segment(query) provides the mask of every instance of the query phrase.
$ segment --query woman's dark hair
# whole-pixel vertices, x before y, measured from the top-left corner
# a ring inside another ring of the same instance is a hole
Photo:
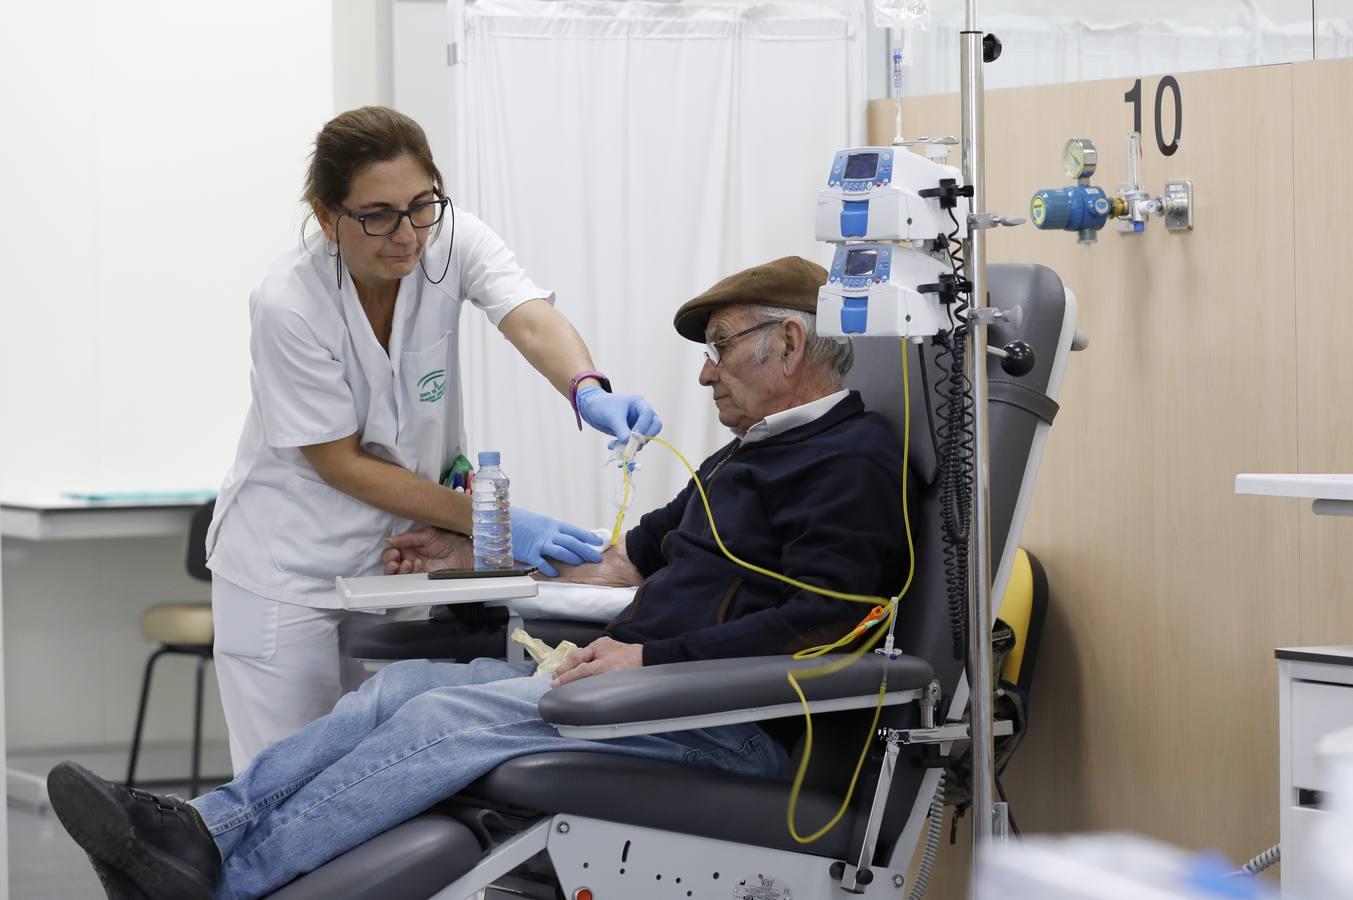
[[[340,114],[325,124],[317,136],[305,180],[303,199],[313,207],[316,201],[332,209],[340,207],[350,191],[354,178],[367,167],[407,155],[413,157],[431,178],[437,195],[444,195],[443,179],[435,163],[424,130],[411,118],[388,107],[366,106]]]

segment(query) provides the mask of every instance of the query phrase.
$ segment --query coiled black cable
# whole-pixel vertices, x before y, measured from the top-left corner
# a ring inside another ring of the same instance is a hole
[[[940,373],[937,382],[940,399],[937,425],[942,533],[948,608],[952,632],[954,659],[962,659],[965,650],[968,625],[968,572],[973,468],[971,391],[964,369],[966,362],[966,336],[962,324],[949,332],[938,336],[935,360]]]
[[[961,294],[949,310],[950,331],[936,336],[935,364],[939,372],[936,384],[940,400],[936,430],[939,467],[941,517],[948,608],[955,660],[964,658],[968,633],[969,547],[975,466],[975,419],[972,386],[966,372],[967,328],[964,313],[970,308],[965,294]],[[948,257],[955,278],[961,278],[964,269],[958,223],[950,209],[954,229],[949,235]]]

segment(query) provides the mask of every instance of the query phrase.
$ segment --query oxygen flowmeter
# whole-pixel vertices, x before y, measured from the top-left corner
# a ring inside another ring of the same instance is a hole
[[[1061,230],[1078,232],[1080,243],[1092,243],[1096,241],[1096,232],[1104,227],[1114,206],[1101,187],[1079,184],[1071,187],[1040,190],[1033,197],[1030,207],[1030,217],[1035,227],[1044,230]]]
[[[1034,225],[1041,230],[1060,230],[1077,232],[1080,243],[1094,243],[1097,239],[1097,232],[1105,226],[1111,214],[1122,214],[1115,211],[1115,200],[1108,197],[1103,189],[1089,183],[1097,167],[1097,149],[1091,140],[1083,138],[1073,138],[1067,142],[1063,150],[1063,165],[1067,175],[1077,180],[1077,184],[1067,187],[1041,190],[1035,193],[1030,203],[1030,218]]]
[[[1142,187],[1139,173],[1140,135],[1135,132],[1128,136],[1129,182],[1119,187],[1115,195],[1110,196],[1102,188],[1089,184],[1097,166],[1097,151],[1093,142],[1084,138],[1073,138],[1066,143],[1063,152],[1063,165],[1068,176],[1078,181],[1074,186],[1036,191],[1031,200],[1030,216],[1035,226],[1042,230],[1077,231],[1080,243],[1093,243],[1110,218],[1116,219],[1118,231],[1128,234],[1142,234],[1151,215],[1164,217],[1168,231],[1190,231],[1193,226],[1191,181],[1167,181],[1164,196],[1153,197]]]

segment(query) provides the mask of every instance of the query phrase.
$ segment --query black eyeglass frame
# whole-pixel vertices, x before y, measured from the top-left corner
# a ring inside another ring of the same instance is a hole
[[[706,358],[716,367],[721,364],[722,349],[737,339],[747,335],[769,327],[781,324],[784,319],[770,319],[730,335],[714,341],[706,341]]]
[[[445,215],[446,208],[451,202],[449,198],[443,196],[435,199],[416,203],[404,210],[384,209],[361,213],[342,207],[335,207],[339,212],[357,221],[366,235],[372,237],[385,237],[398,231],[405,217],[409,218],[411,226],[416,229],[424,229],[432,227],[441,222]],[[377,233],[370,230],[367,224],[367,218],[392,214],[396,214],[395,224],[387,230]],[[429,206],[439,207],[436,217],[432,222],[420,225],[414,222],[412,214],[415,210],[425,208]]]

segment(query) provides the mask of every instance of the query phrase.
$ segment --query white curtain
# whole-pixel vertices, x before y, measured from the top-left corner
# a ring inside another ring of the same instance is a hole
[[[465,61],[452,94],[459,202],[498,230],[538,284],[557,291],[559,308],[577,326],[618,391],[643,393],[666,423],[662,433],[696,464],[730,437],[718,424],[708,390],[696,383],[704,347],[680,339],[670,324],[678,306],[729,273],[785,255],[825,257],[813,234],[815,199],[836,150],[862,140],[864,120],[863,5],[745,4],[480,0],[465,8]],[[471,311],[462,322],[463,378],[471,449],[499,449],[511,479],[513,503],[593,527],[611,524],[615,512],[603,469],[606,441],[589,427],[580,435],[567,405],[482,318]],[[688,476],[666,449],[652,445],[643,452],[631,518],[672,498]]]
[[[1262,14],[1253,2],[1221,3],[1209,21],[1198,21],[1197,12],[1183,5],[1177,17],[1154,18],[1132,5],[1086,10],[1076,15],[1057,15],[1050,11],[985,15],[979,21],[982,29],[1000,36],[1005,49],[999,61],[985,69],[985,85],[991,89],[1263,65],[1353,55],[1353,28],[1345,18],[1321,18],[1313,45],[1312,20],[1275,21]],[[963,26],[961,10],[938,10],[927,31],[914,34],[914,66],[905,73],[903,93],[909,96],[955,93],[959,88],[959,34]]]

